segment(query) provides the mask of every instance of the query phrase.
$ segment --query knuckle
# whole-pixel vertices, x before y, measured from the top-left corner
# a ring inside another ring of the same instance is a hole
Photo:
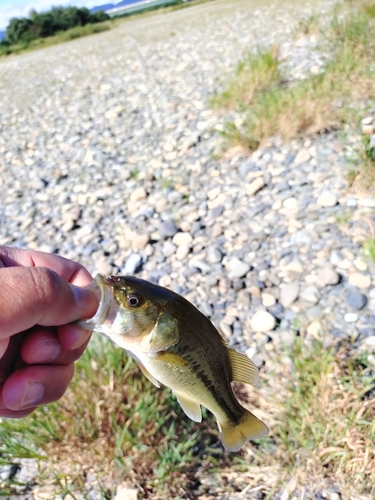
[[[51,297],[55,294],[58,288],[59,281],[58,276],[55,272],[50,269],[43,267],[36,267],[31,269],[31,277],[34,290],[38,297],[42,300],[46,300]]]

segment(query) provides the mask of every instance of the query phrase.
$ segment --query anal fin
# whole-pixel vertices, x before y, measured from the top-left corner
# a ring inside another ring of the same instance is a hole
[[[228,351],[231,363],[233,380],[239,382],[247,384],[256,385],[259,377],[259,372],[256,366],[247,356],[232,349],[228,347]]]
[[[201,422],[202,418],[201,411],[201,407],[199,403],[188,398],[184,395],[180,393],[175,392],[176,397],[183,410],[187,416],[191,419],[196,422]]]

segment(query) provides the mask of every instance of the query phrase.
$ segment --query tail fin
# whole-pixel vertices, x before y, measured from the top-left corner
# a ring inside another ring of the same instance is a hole
[[[221,438],[223,445],[227,450],[232,452],[237,451],[242,447],[244,443],[251,439],[258,439],[264,436],[268,433],[268,427],[260,420],[248,410],[244,410],[244,414],[237,426],[230,422],[221,423],[221,430],[222,434]]]

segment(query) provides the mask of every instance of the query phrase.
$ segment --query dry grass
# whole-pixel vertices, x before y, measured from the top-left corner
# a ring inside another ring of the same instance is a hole
[[[74,498],[81,491],[87,493],[86,479],[90,474],[99,485],[103,499],[114,498],[117,484],[125,483],[139,492],[139,497],[157,500],[196,499],[214,499],[226,493],[246,499],[278,498],[287,484],[296,498],[315,499],[321,491],[334,488],[340,492],[342,500],[357,499],[369,500],[375,496],[375,380],[372,356],[363,354],[355,359],[350,357],[350,350],[343,347],[335,351],[326,348],[318,341],[311,343],[298,338],[293,346],[267,351],[267,366],[274,367],[273,371],[263,371],[260,390],[255,391],[240,385],[236,386],[237,395],[259,416],[271,426],[270,436],[245,447],[241,453],[231,454],[222,449],[214,420],[206,415],[202,424],[195,424],[185,417],[168,389],[160,390],[150,385],[121,350],[107,343],[100,352],[95,343],[80,361],[70,392],[61,402],[38,410],[34,415],[21,421],[6,421],[0,429],[0,438],[8,437],[0,447],[0,455],[5,461],[16,460],[22,444],[23,456],[36,449],[48,459],[40,461],[44,468],[38,479],[38,488]],[[12,492],[12,484],[1,484],[2,491]]]
[[[229,146],[238,145],[244,146],[251,151],[255,149],[269,137],[278,136],[287,141],[291,139],[324,132],[336,128],[353,119],[353,109],[348,108],[353,102],[367,99],[374,94],[374,71],[372,63],[375,55],[374,23],[366,10],[357,11],[348,17],[334,17],[329,32],[324,34],[326,47],[333,56],[321,74],[311,76],[301,81],[286,83],[280,74],[276,53],[271,57],[272,52],[261,52],[248,56],[241,62],[236,74],[224,92],[212,101],[226,109],[231,108],[237,111],[239,118],[234,122],[226,122],[223,134]]]

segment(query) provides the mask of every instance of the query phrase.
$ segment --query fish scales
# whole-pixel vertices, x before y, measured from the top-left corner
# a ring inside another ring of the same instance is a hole
[[[267,426],[239,403],[234,394],[231,384],[233,380],[246,383],[254,383],[257,379],[257,368],[247,357],[229,348],[226,342],[208,319],[186,299],[172,291],[133,277],[103,277],[98,275],[90,286],[100,299],[100,304],[96,315],[88,320],[83,320],[79,323],[82,327],[102,333],[124,348],[135,359],[142,371],[159,388],[161,383],[172,389],[186,414],[195,421],[201,421],[201,404],[215,415],[223,444],[230,451],[238,450],[248,439],[258,439],[268,432]]]

